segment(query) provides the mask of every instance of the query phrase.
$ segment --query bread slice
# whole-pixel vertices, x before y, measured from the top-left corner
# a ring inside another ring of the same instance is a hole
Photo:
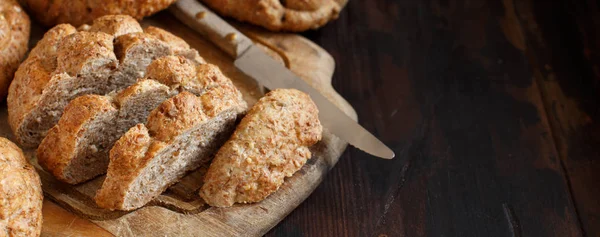
[[[146,79],[140,81],[117,94],[104,96],[90,95],[79,97],[70,102],[59,121],[48,133],[41,143],[37,150],[38,161],[42,166],[60,180],[71,184],[75,184],[86,181],[106,172],[109,161],[109,151],[115,142],[131,127],[146,120],[149,113],[164,101],[184,90],[199,95],[207,88],[219,85],[232,85],[231,81],[223,75],[217,67],[209,64],[197,65],[192,61],[180,56],[167,56],[155,60],[148,66]]]
[[[42,212],[43,194],[40,179],[33,166],[29,164],[20,148],[6,138],[0,138],[0,170],[0,195],[1,199],[0,206],[0,228],[2,231],[2,236],[39,236],[42,228]]]
[[[37,153],[39,164],[54,175],[59,180],[72,184],[83,182],[106,172],[108,165],[108,153],[114,142],[128,129],[136,124],[145,120],[151,109],[156,107],[163,101],[169,98],[171,92],[167,86],[152,80],[142,80],[114,96],[86,95],[77,98],[70,102],[58,123],[51,129],[38,148]]]
[[[170,44],[149,33],[144,33],[138,23],[129,16],[106,16],[96,20],[89,31],[78,31],[71,25],[58,25],[47,32],[15,74],[15,78],[9,89],[8,99],[9,123],[19,142],[26,147],[34,147],[38,145],[51,127],[57,123],[66,105],[73,99],[79,96],[89,94],[98,94],[103,95],[112,91],[122,89],[134,83],[136,79],[144,76],[146,68],[150,62],[159,57],[175,54],[174,48],[178,49],[185,46]],[[186,55],[198,56],[186,51]]]
[[[277,190],[282,184],[285,177],[290,177],[303,166],[310,157],[311,153],[308,148],[320,140],[322,136],[322,127],[318,119],[318,109],[308,95],[295,89],[278,89],[268,93],[255,104],[241,122],[232,136],[218,152],[206,173],[200,195],[210,206],[228,207],[236,203],[246,203],[259,202]]]
[[[146,124],[139,124],[132,128],[116,142],[110,153],[110,160],[107,176],[101,188],[97,193],[95,199],[97,204],[101,207],[113,210],[132,210],[141,207],[160,194],[190,171],[209,161],[216,150],[228,137],[234,129],[236,120],[246,110],[246,104],[241,97],[241,93],[234,87],[227,85],[208,88],[202,95],[198,96],[188,92],[183,92],[164,102],[151,113]]]

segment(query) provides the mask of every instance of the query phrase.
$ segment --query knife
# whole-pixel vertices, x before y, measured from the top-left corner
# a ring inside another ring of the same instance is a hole
[[[377,157],[388,159],[394,158],[394,152],[369,132],[348,116],[319,92],[281,64],[269,56],[261,49],[253,44],[251,40],[211,11],[197,0],[178,0],[170,9],[171,13],[182,22],[194,30],[206,37],[235,59],[234,65],[247,75],[253,78],[269,89],[282,88],[294,88],[309,94],[319,109],[319,118],[324,127],[341,139],[346,141],[355,147]]]

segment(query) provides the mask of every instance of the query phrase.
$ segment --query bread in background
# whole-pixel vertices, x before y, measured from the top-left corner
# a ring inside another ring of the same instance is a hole
[[[151,15],[166,8],[177,0],[174,0],[80,0],[56,1],[50,0],[20,0],[39,22],[47,26],[53,26],[59,24],[65,23],[77,26],[91,22],[95,19],[107,15],[129,15],[138,20]]]
[[[42,213],[43,195],[40,178],[34,168],[26,159],[21,149],[16,145],[7,139],[0,137],[0,228],[4,236],[39,236],[42,228]]]
[[[348,0],[288,0],[284,1],[276,0],[230,0],[226,1],[220,0],[200,0],[217,12],[225,16],[232,17],[238,20],[258,25],[273,31],[290,31],[297,32],[320,28],[328,22],[332,20],[337,19],[340,12],[344,7]]]
[[[2,0],[0,3],[0,101],[5,99],[8,92],[8,88],[16,70],[28,50],[28,46],[30,31],[30,19],[24,11],[15,0]]]

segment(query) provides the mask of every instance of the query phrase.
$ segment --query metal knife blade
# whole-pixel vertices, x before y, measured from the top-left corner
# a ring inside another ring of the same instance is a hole
[[[324,127],[340,138],[348,142],[354,146],[368,153],[382,158],[391,159],[395,156],[394,152],[360,125],[349,117],[341,110],[315,89],[271,57],[266,54],[263,50],[256,46],[252,45],[234,63],[236,67],[249,76],[257,80],[269,89],[284,88],[294,88],[309,94],[319,109],[319,118]]]
[[[209,39],[235,59],[234,63],[237,68],[270,89],[283,88],[294,88],[309,94],[319,109],[319,118],[324,127],[341,139],[358,148],[372,155],[386,159],[391,159],[395,156],[394,152],[369,132],[348,116],[319,92],[284,66],[269,56],[261,49],[254,45],[250,39],[237,30],[196,0],[179,0],[169,9],[182,22]]]

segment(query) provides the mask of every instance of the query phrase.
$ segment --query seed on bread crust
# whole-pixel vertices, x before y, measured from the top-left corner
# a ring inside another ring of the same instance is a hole
[[[29,148],[37,146],[50,128],[56,124],[69,101],[79,96],[89,94],[98,94],[103,95],[129,86],[145,75],[147,66],[155,59],[165,56],[182,56],[192,61],[195,66],[205,63],[198,53],[178,37],[158,28],[150,27],[144,31],[136,20],[129,16],[119,15],[108,15],[97,19],[84,31],[79,31],[73,26],[66,24],[58,25],[49,30],[33,49],[25,61],[20,65],[10,86],[7,100],[10,126],[20,144]]]
[[[19,64],[27,52],[30,32],[30,21],[27,15],[15,0],[4,0],[0,2],[0,101],[5,99],[11,82]]]
[[[138,20],[155,13],[166,8],[177,0],[139,0],[133,1],[111,0],[74,0],[64,1],[42,0],[21,0],[22,3],[31,11],[38,21],[47,26],[53,26],[57,24],[66,23],[78,26],[88,23],[97,18],[107,15],[114,15],[118,14],[125,15],[129,15]]]
[[[318,109],[308,95],[295,89],[278,89],[268,93],[256,103],[242,120],[231,137],[224,146],[220,148],[204,178],[204,184],[200,191],[200,195],[210,206],[225,207],[231,206],[235,203],[248,203],[259,202],[277,190],[282,184],[285,177],[290,177],[303,166],[310,157],[311,153],[308,148],[320,140],[322,136],[322,127],[318,119]]]
[[[2,197],[2,205],[0,205],[0,215],[2,218],[0,225],[4,236],[40,236],[42,225],[42,211],[43,195],[40,178],[32,165],[29,164],[20,148],[6,138],[0,138],[0,197]]]
[[[296,31],[296,32],[319,28],[328,22],[337,18],[339,13],[346,4],[348,0],[285,0],[287,1],[276,0],[201,0],[216,11],[224,15],[232,17],[236,19],[258,25],[274,31]]]

